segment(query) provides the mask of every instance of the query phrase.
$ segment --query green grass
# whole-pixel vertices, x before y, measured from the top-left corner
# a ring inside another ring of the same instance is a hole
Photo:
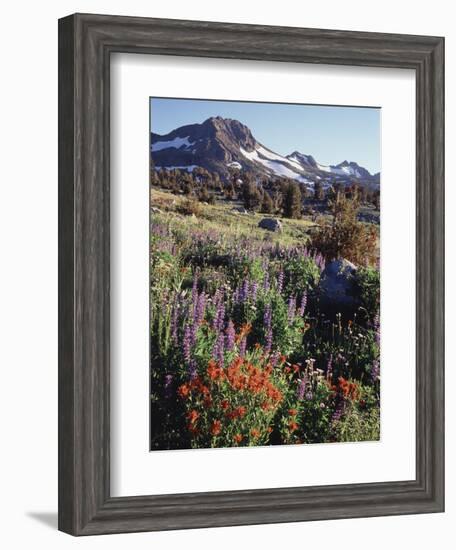
[[[214,205],[200,203],[201,211],[197,216],[185,216],[176,213],[176,207],[188,198],[173,194],[153,187],[152,194],[152,205],[162,210],[161,216],[177,224],[190,224],[203,230],[215,229],[222,232],[228,236],[236,238],[245,237],[260,240],[266,240],[283,245],[301,244],[308,239],[309,232],[315,225],[308,216],[299,220],[283,218],[279,216],[259,213],[240,214],[234,210],[242,205],[242,202],[218,200]],[[258,223],[264,218],[273,218],[280,219],[283,227],[283,232],[272,232],[259,228]]]

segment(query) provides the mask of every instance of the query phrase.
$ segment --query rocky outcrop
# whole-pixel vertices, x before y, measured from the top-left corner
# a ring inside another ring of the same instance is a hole
[[[338,259],[327,263],[321,277],[318,289],[321,304],[332,309],[339,310],[356,309],[359,305],[356,289],[356,277],[357,267],[352,263],[345,259]]]
[[[281,232],[282,230],[282,224],[279,219],[271,218],[264,218],[259,222],[258,227],[269,231],[276,232]]]

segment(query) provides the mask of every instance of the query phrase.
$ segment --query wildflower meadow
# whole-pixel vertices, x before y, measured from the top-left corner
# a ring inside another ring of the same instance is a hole
[[[358,265],[352,281],[357,294],[355,306],[339,309],[323,300],[322,279],[331,256],[327,253],[331,230],[329,213],[321,218],[321,227],[316,229],[310,215],[283,221],[283,232],[273,233],[258,228],[259,213],[254,211],[243,214],[234,211],[234,199],[219,194],[209,202],[190,198],[177,191],[153,185],[151,192],[150,261],[150,450],[279,445],[377,440],[380,436],[380,346],[378,261],[370,260]],[[367,225],[357,221],[361,230]]]

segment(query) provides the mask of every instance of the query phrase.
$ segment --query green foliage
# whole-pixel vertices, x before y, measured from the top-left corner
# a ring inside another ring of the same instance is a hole
[[[374,227],[358,222],[357,217],[359,202],[357,196],[348,199],[344,193],[338,192],[335,198],[331,203],[333,217],[332,222],[320,222],[318,230],[312,234],[309,245],[311,249],[321,253],[325,259],[329,261],[339,258],[344,258],[358,265],[374,265],[377,259],[376,251],[377,233]]]
[[[303,296],[303,294],[314,290],[320,279],[320,270],[313,259],[313,258],[303,255],[302,256],[294,257],[284,260],[283,267],[285,282],[285,295],[292,296],[299,298]]]
[[[380,273],[377,269],[370,267],[360,267],[357,271],[355,280],[357,288],[357,293],[361,303],[362,310],[370,321],[373,321],[375,317],[379,312],[380,302]]]
[[[380,439],[380,410],[378,405],[367,410],[365,406],[361,407],[359,403],[350,405],[345,413],[338,422],[333,425],[333,437],[335,441],[343,442],[364,441],[376,441]]]

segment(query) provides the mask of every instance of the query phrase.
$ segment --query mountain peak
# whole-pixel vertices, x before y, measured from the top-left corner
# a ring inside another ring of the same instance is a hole
[[[317,163],[315,159],[312,155],[307,155],[296,150],[285,158],[293,161],[294,160],[305,165],[310,166],[314,168],[317,167]]]
[[[296,180],[309,186],[318,181],[322,181],[324,185],[330,185],[338,180],[349,184],[355,180],[368,183],[377,183],[379,178],[371,176],[369,172],[356,163],[345,160],[337,165],[323,166],[318,163],[313,156],[302,153],[297,150],[286,156],[282,156],[257,141],[248,126],[235,119],[213,116],[201,122],[179,127],[165,135],[151,134],[151,156],[156,168],[175,168],[191,170],[198,166],[219,174],[221,178],[227,180],[231,177],[230,168],[235,167],[242,171],[247,171],[258,177],[284,177]]]
[[[330,167],[336,171],[340,171],[347,175],[357,178],[362,179],[371,178],[373,177],[368,170],[361,166],[357,162],[345,160],[338,164]]]

